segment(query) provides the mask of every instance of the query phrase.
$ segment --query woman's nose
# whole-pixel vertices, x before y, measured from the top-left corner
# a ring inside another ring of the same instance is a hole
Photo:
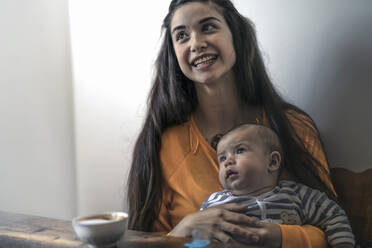
[[[193,34],[191,38],[191,46],[190,48],[192,52],[200,52],[204,51],[207,47],[207,43],[206,43],[204,38],[203,35],[197,34]]]

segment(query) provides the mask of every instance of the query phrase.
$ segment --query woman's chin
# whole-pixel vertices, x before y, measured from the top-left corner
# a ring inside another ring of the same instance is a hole
[[[194,81],[197,84],[204,85],[208,85],[218,84],[218,82],[229,82],[233,81],[234,77],[233,77],[231,72],[224,73],[220,71],[215,71],[217,70],[213,71],[207,72],[197,75],[190,80]]]
[[[212,83],[216,81],[216,78],[214,77],[204,77],[202,78],[198,78],[194,80],[193,80],[196,84],[205,85],[209,85],[214,84]]]

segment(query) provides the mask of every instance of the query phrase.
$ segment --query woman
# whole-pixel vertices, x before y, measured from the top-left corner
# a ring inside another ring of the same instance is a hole
[[[296,107],[284,101],[275,90],[267,74],[258,46],[253,25],[244,17],[240,15],[229,0],[173,0],[163,24],[165,35],[156,63],[156,73],[148,104],[148,113],[134,150],[128,186],[129,213],[130,215],[129,228],[137,230],[162,232],[177,236],[190,236],[193,228],[197,228],[205,232],[213,239],[226,243],[239,243],[269,247],[296,247],[326,246],[324,235],[319,229],[311,226],[291,226],[259,223],[239,212],[244,211],[244,206],[230,205],[198,212],[201,203],[212,192],[221,190],[218,180],[218,164],[214,147],[221,135],[233,127],[242,123],[262,123],[273,128],[284,142],[284,169],[281,175],[281,179],[289,178],[325,192],[331,197],[336,197],[331,183],[327,162],[316,126],[308,115]]]

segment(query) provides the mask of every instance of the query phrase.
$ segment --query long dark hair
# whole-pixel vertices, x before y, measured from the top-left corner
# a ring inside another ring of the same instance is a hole
[[[234,68],[238,92],[243,101],[251,105],[262,106],[266,112],[268,120],[272,128],[279,134],[279,138],[283,141],[284,165],[290,174],[303,183],[327,193],[330,197],[334,197],[332,191],[328,186],[319,176],[319,169],[326,173],[320,162],[308,152],[302,139],[297,135],[288,118],[288,113],[294,113],[292,118],[296,118],[311,130],[320,139],[318,131],[313,121],[305,112],[283,100],[274,88],[266,71],[260,51],[258,47],[254,26],[249,20],[240,14],[229,0],[172,0],[169,7],[169,11],[163,22],[164,35],[161,47],[155,63],[155,73],[152,87],[148,99],[148,109],[144,124],[134,148],[131,168],[128,180],[128,191],[127,198],[129,202],[129,228],[135,230],[150,231],[153,223],[159,213],[162,197],[162,175],[159,155],[161,144],[161,136],[166,128],[185,122],[194,111],[198,105],[194,83],[182,74],[173,47],[170,30],[170,23],[175,10],[184,4],[192,2],[212,2],[223,15],[232,33],[235,51],[239,51]]]

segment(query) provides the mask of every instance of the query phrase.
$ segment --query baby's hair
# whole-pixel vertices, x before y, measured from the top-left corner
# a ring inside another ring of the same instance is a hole
[[[227,131],[221,138],[218,143],[231,133],[236,130],[244,128],[253,127],[255,128],[256,133],[267,149],[269,153],[275,151],[279,152],[281,156],[283,156],[283,152],[282,147],[280,140],[278,136],[274,130],[266,126],[259,124],[241,124]]]

